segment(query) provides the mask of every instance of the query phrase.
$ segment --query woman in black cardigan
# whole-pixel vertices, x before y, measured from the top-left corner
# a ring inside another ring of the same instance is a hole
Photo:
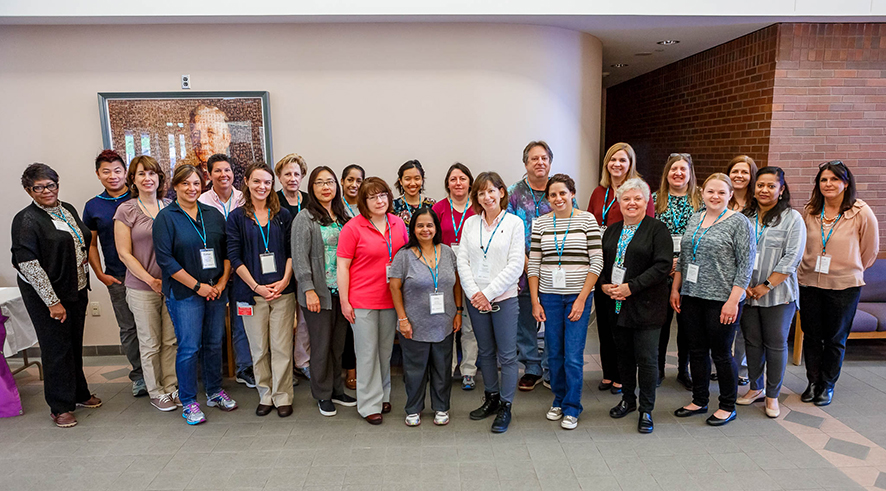
[[[639,417],[638,432],[651,433],[653,429],[652,413],[658,376],[657,362],[659,333],[667,312],[669,293],[667,280],[672,266],[673,244],[668,228],[660,221],[645,214],[650,195],[649,186],[641,178],[631,178],[615,192],[624,220],[608,227],[603,236],[604,267],[600,277],[600,288],[610,301],[596,305],[598,309],[613,309],[617,320],[612,332],[618,353],[619,369],[623,390],[622,401],[609,411],[612,418],[620,418],[638,409],[635,389],[639,372]]]
[[[73,413],[76,407],[98,408],[102,401],[90,393],[83,370],[82,350],[84,326],[88,300],[89,278],[87,267],[88,239],[91,233],[83,223],[74,207],[58,200],[58,174],[46,164],[37,163],[27,166],[20,181],[33,202],[14,217],[12,225],[12,246],[13,266],[18,270],[18,285],[39,341],[44,372],[44,394],[51,411],[52,420],[60,427],[72,427],[78,423]]]

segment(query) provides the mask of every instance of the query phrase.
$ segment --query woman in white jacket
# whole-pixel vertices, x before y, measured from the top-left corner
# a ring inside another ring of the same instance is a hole
[[[477,215],[468,218],[465,223],[458,255],[458,269],[462,287],[469,301],[468,310],[477,340],[479,353],[478,364],[483,375],[485,398],[483,405],[470,413],[471,420],[479,420],[497,414],[490,430],[496,433],[506,432],[511,419],[511,408],[518,381],[517,347],[518,289],[517,283],[524,266],[524,226],[519,218],[507,212],[508,199],[506,187],[500,176],[494,172],[483,172],[476,178],[471,191],[471,202]],[[497,360],[501,367],[501,381],[499,377]]]

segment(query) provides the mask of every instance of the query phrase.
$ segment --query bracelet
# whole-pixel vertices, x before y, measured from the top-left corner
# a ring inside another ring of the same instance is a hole
[[[462,307],[457,307],[456,310],[458,312],[463,312],[464,310],[464,308]]]
[[[257,293],[256,290],[260,285],[257,283],[252,289],[252,291]]]
[[[399,322],[401,323],[405,321],[408,322],[408,318],[399,318],[398,321]]]

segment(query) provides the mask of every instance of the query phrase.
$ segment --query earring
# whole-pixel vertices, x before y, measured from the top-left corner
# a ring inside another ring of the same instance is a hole
[[[783,197],[781,194],[778,199],[779,201],[783,199]]]

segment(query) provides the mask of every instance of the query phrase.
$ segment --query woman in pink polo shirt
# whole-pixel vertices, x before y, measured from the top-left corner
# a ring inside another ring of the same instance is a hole
[[[337,250],[337,279],[342,312],[351,325],[354,333],[357,363],[357,410],[371,425],[382,424],[382,413],[390,412],[390,361],[397,322],[397,318],[389,288],[387,272],[397,251],[407,243],[407,229],[403,221],[392,213],[393,197],[389,186],[381,178],[371,177],[363,181],[358,194],[358,215],[346,223],[340,234]]]

